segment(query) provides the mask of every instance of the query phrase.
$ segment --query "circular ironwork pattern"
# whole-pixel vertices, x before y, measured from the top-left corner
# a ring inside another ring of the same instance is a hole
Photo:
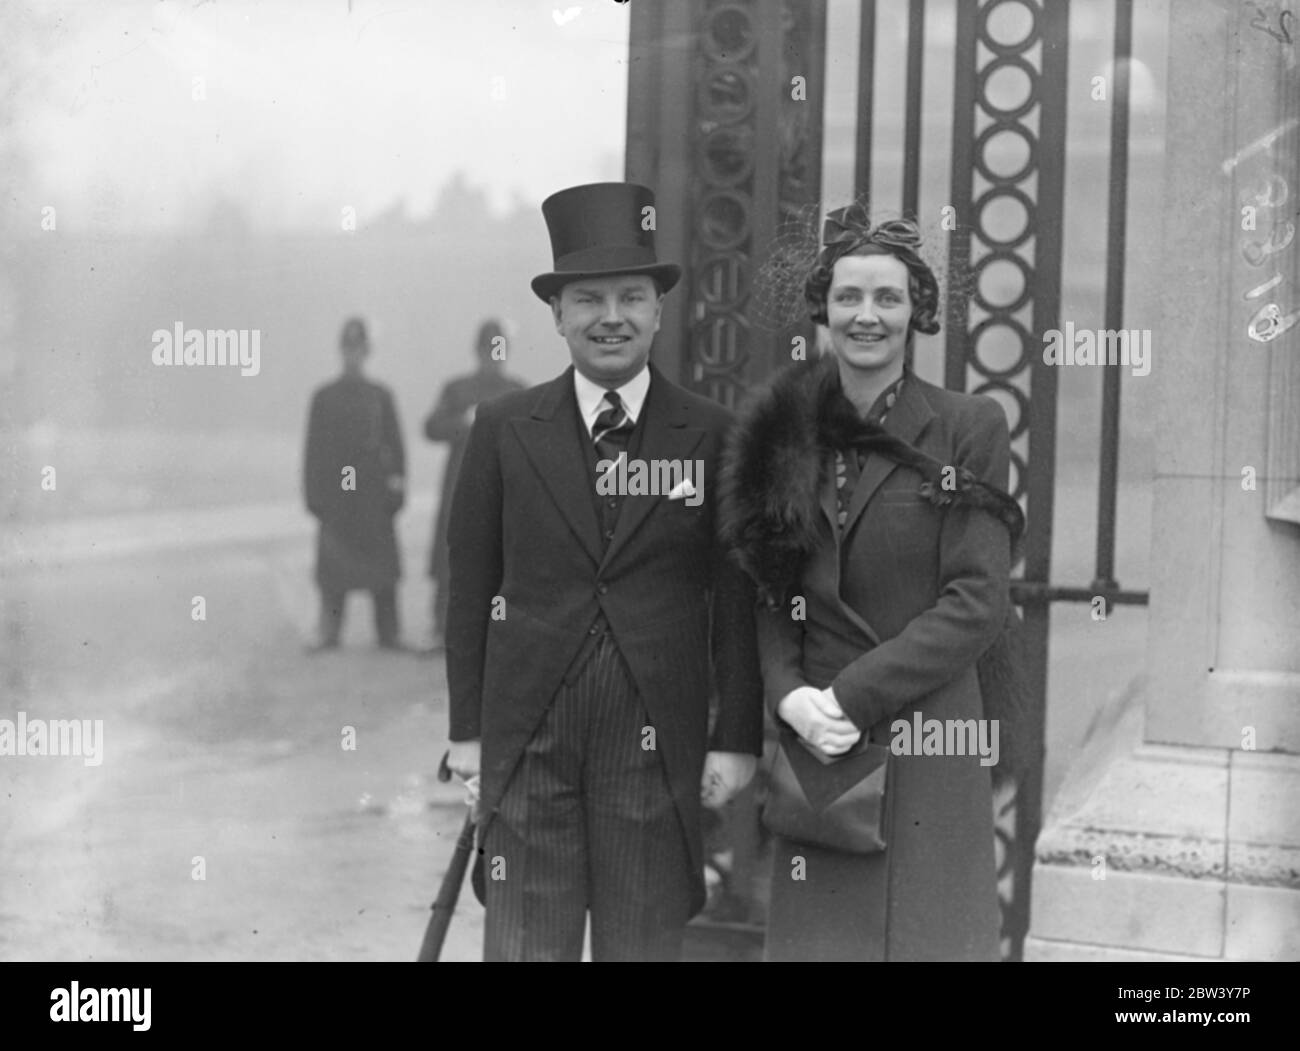
[[[1032,346],[1032,337],[1023,324],[1013,317],[989,317],[983,319],[970,330],[970,344],[978,354],[982,337],[991,332],[1005,330],[1014,336],[1019,346],[1019,353],[1011,365],[999,369],[992,365],[981,356],[980,360],[984,366],[983,375],[991,379],[1002,380],[1013,378],[1030,366],[1029,354]],[[1014,388],[1021,399],[1025,397],[1019,388]],[[1018,434],[1013,424],[1012,431],[1013,438]]]
[[[997,189],[1015,188],[1015,184],[1023,181],[1036,171],[1038,166],[1037,143],[1031,131],[1019,124],[995,121],[986,128],[977,138],[974,145],[974,158],[976,171]],[[988,156],[990,141],[999,135],[1017,135],[1026,145],[1027,159],[1023,167],[1010,173],[999,174],[990,168]]]
[[[751,227],[750,214],[751,202],[748,194],[727,189],[712,189],[701,201],[696,214],[697,230],[700,238],[708,247],[720,251],[734,250],[745,244],[750,237]]]
[[[972,141],[971,214],[966,273],[972,292],[965,315],[967,384],[976,393],[994,397],[1006,412],[1010,429],[1009,489],[1024,507],[1029,479],[1031,382],[1035,367],[1036,339],[1031,331],[1035,292],[1034,278],[1040,247],[1038,197],[1041,165],[1047,147],[1042,143],[1045,81],[1042,62],[1047,51],[1045,0],[984,0],[976,16],[976,38],[987,52],[975,46],[976,74],[973,103],[976,121],[986,121]],[[1022,806],[1018,786],[1005,784],[996,796],[999,894],[1003,915],[1004,952],[1014,951],[1012,941],[1023,934],[1022,921],[1027,914],[1026,888],[1017,886],[1017,872],[1033,841],[1022,842],[1022,817],[1035,811],[1029,801]]]
[[[1040,38],[1040,5],[1027,0],[994,0],[984,8],[978,26],[977,37],[992,52],[999,55],[1019,55],[1031,48]],[[1030,25],[1024,36],[1018,41],[1007,41],[996,39],[992,33],[991,24],[997,19],[1000,12],[1007,11],[1018,7],[1030,18]]]
[[[1029,263],[1013,251],[994,249],[980,259],[975,268],[977,278],[971,297],[983,309],[1000,320],[1009,317],[1029,303],[1033,294],[1032,275]],[[1019,272],[1020,291],[1005,302],[995,302],[986,295],[982,279],[990,274],[998,263]]]
[[[750,4],[730,2],[713,5],[705,14],[701,40],[705,58],[711,62],[740,62],[752,57],[756,49],[758,37],[755,27]]]
[[[1005,55],[989,63],[979,74],[976,98],[981,108],[997,121],[1010,123],[1019,119],[1031,111],[1038,103],[1038,72],[1029,62],[1019,55]],[[1028,87],[1024,101],[1010,109],[995,106],[989,96],[989,82],[992,77],[1006,70],[1019,70],[1027,77]]]
[[[991,0],[980,7],[977,19],[977,36],[988,52],[978,69],[974,98],[976,109],[990,118],[971,146],[976,178],[988,186],[974,186],[970,260],[971,309],[968,319],[967,367],[976,377],[975,393],[991,394],[1007,409],[1012,442],[1028,439],[1030,400],[1026,391],[1033,363],[1034,339],[1019,315],[1032,306],[1038,212],[1034,198],[1025,184],[1039,173],[1040,147],[1037,129],[1029,122],[1042,103],[1041,68],[1028,57],[1036,45],[1042,44],[1043,0]],[[1027,454],[1012,447],[1012,495],[1023,501],[1027,491]],[[1020,344],[1012,360],[1007,361],[1007,341]],[[1019,80],[1018,90],[1005,91],[1008,82]]]
[[[982,239],[994,248],[1009,250],[1017,248],[1032,236],[1037,217],[1036,204],[1024,191],[1014,185],[988,189],[974,201],[976,226],[981,232]],[[1024,214],[1019,232],[1005,239],[994,238],[986,213],[988,209],[1008,201],[1018,204]]]
[[[734,63],[724,63],[700,78],[697,88],[696,106],[702,120],[711,121],[724,125],[732,124],[745,120],[753,111],[755,88],[754,77],[747,69]]]
[[[754,166],[753,132],[749,127],[721,126],[713,130],[698,143],[696,164],[703,178],[714,186],[731,187],[742,185],[752,175]]]
[[[686,196],[693,225],[687,264],[684,381],[695,390],[734,408],[747,388],[746,375],[752,361],[788,354],[792,336],[807,326],[787,326],[778,331],[753,324],[757,254],[769,252],[769,245],[756,243],[757,229],[765,240],[785,220],[820,201],[820,108],[788,97],[792,76],[810,74],[809,56],[818,54],[824,44],[813,36],[814,16],[803,0],[785,0],[780,5],[780,68],[759,68],[759,39],[772,30],[761,22],[768,9],[754,0],[701,0],[695,30],[690,166]],[[774,115],[765,112],[760,135],[758,92],[783,97]],[[756,186],[760,179],[769,192],[774,175],[775,202],[764,193],[762,208],[775,207],[774,215],[757,214]],[[755,143],[766,143],[761,154]]]
[[[731,407],[737,405],[744,390],[743,378],[750,356],[751,340],[744,313],[752,281],[753,261],[753,183],[755,163],[756,97],[760,82],[757,61],[758,25],[752,0],[732,0],[706,4],[699,23],[694,122],[694,164],[689,181],[696,235],[691,241],[688,356],[686,381],[697,390]]]

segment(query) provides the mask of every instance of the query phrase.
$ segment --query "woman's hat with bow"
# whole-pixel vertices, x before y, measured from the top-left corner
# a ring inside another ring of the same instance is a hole
[[[828,213],[823,224],[823,246],[805,281],[804,294],[810,309],[811,320],[819,324],[827,324],[826,301],[835,262],[843,257],[869,248],[869,254],[888,254],[898,258],[908,270],[913,307],[911,327],[922,334],[938,333],[939,285],[933,271],[921,256],[922,236],[915,223],[906,219],[887,220],[873,225],[864,203],[856,201],[846,206]]]

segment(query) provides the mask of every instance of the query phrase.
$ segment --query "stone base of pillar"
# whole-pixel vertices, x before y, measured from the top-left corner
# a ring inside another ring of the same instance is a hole
[[[1044,824],[1035,853],[1030,931],[1023,952],[1026,960],[1300,960],[1300,763],[1300,757],[1225,749],[1143,744],[1144,680],[1140,678],[1100,712]]]

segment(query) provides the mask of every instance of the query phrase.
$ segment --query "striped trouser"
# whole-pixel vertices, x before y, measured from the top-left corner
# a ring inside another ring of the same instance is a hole
[[[486,960],[580,960],[586,919],[590,911],[592,960],[678,959],[692,890],[689,855],[656,741],[646,731],[650,721],[613,636],[606,635],[573,683],[560,686],[514,772],[483,842],[486,894],[485,955]]]

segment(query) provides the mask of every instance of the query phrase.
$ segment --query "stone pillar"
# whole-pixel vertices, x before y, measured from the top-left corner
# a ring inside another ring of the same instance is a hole
[[[1128,381],[1153,384],[1158,410],[1147,674],[1104,711],[1052,809],[1037,845],[1027,959],[1299,959],[1300,955],[1300,303],[1300,240],[1294,237],[1300,202],[1300,93],[1295,26],[1278,22],[1276,6],[1183,0],[1170,6],[1164,246],[1164,313],[1153,328],[1151,374]],[[1146,319],[1128,318],[1127,327],[1146,327]]]

